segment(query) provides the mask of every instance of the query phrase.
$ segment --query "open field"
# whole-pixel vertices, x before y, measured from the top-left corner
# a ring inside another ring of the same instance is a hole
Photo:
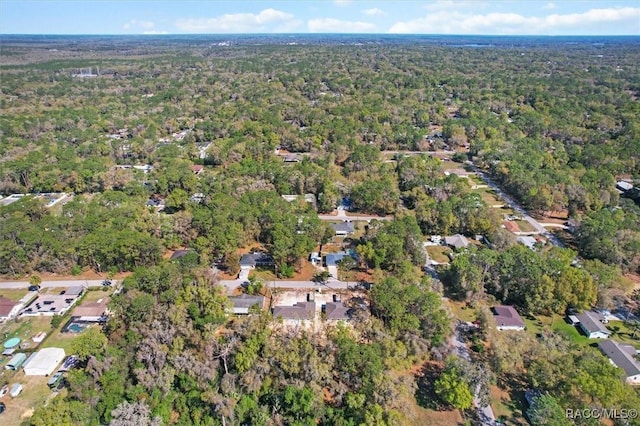
[[[26,376],[22,370],[20,370],[7,377],[9,380],[9,384],[20,383],[23,385],[23,390],[15,399],[7,395],[0,400],[6,404],[6,410],[2,415],[2,426],[9,426],[20,425],[24,419],[30,417],[36,407],[42,404],[53,392],[47,387],[48,377],[40,376]]]
[[[452,251],[449,247],[443,246],[426,246],[426,250],[432,260],[439,263],[449,263],[450,258],[446,255]]]
[[[0,297],[5,297],[13,301],[18,301],[28,293],[28,289],[0,289]]]
[[[527,221],[521,220],[514,221],[518,226],[521,232],[534,232],[535,228]]]
[[[468,305],[464,302],[458,302],[448,299],[447,302],[448,307],[456,318],[466,322],[472,322],[476,320],[475,310],[472,308],[466,306]]]

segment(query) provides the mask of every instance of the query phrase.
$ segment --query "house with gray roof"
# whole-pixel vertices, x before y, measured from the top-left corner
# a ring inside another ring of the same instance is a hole
[[[355,231],[355,227],[353,222],[348,222],[344,222],[336,223],[332,223],[330,226],[334,229],[336,237],[337,236],[346,236],[354,233]]]
[[[326,320],[335,321],[346,321],[350,319],[350,308],[344,305],[342,301],[336,301],[332,302],[328,302],[322,306],[322,311],[324,312]]]
[[[315,301],[308,301],[304,302],[298,302],[292,306],[275,306],[273,309],[273,318],[281,318],[284,320],[293,320],[297,321],[306,320],[314,320],[315,316],[316,306]]]
[[[459,249],[468,247],[469,243],[467,239],[467,238],[462,235],[458,234],[451,236],[446,236],[445,239],[445,244],[456,249]]]
[[[253,295],[243,294],[239,296],[228,297],[232,304],[231,312],[236,315],[249,315],[249,309],[253,306],[257,306],[260,310],[264,309],[266,298],[261,295]]]
[[[608,357],[611,363],[621,369],[625,371],[625,380],[627,383],[636,385],[640,384],[640,363],[637,358],[638,353],[633,346],[616,342],[612,340],[606,340],[598,343],[598,347],[603,354]]]
[[[607,329],[605,325],[607,321],[601,313],[593,311],[586,311],[575,315],[579,322],[577,325],[588,338],[597,338],[606,339],[611,335],[611,331]]]

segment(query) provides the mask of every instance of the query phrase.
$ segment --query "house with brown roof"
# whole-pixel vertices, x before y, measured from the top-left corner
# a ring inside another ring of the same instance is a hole
[[[501,305],[491,308],[494,315],[494,319],[496,322],[496,328],[501,331],[506,330],[514,330],[521,331],[525,329],[525,324],[515,309],[512,306]]]
[[[106,297],[95,302],[84,302],[73,310],[71,316],[76,320],[87,322],[102,322],[106,321],[108,315],[107,302]]]
[[[0,296],[0,322],[3,322],[16,316],[23,305],[5,297]]]
[[[192,165],[190,168],[192,172],[196,175],[200,175],[203,171],[204,170],[204,166],[200,165]]]

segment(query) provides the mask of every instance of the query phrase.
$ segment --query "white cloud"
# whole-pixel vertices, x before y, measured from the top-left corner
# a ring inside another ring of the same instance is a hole
[[[176,27],[182,31],[194,33],[233,33],[256,32],[267,32],[270,30],[269,25],[279,24],[282,25],[294,19],[294,15],[271,8],[263,10],[259,14],[248,13],[226,14],[218,17],[210,18],[197,18],[181,19],[176,22]]]
[[[385,15],[385,12],[382,10],[378,8],[373,8],[369,9],[366,9],[362,11],[365,15],[370,16],[381,16]]]
[[[170,34],[166,31],[154,30],[150,30],[148,31],[144,31],[143,34],[146,35],[159,35]]]
[[[545,10],[549,10],[556,9],[557,7],[557,5],[553,2],[549,2],[542,8]]]
[[[331,18],[321,18],[317,19],[310,19],[307,24],[309,32],[345,33],[370,32],[374,32],[376,28],[374,24],[366,22],[354,21],[347,21]]]
[[[450,11],[437,11],[420,18],[413,20],[395,23],[389,28],[389,33],[420,33],[443,34],[546,34],[551,35],[555,34],[578,33],[587,28],[596,33],[610,32],[611,28],[605,29],[604,25],[615,25],[614,29],[625,31],[630,31],[634,34],[638,33],[638,21],[640,17],[640,8],[619,8],[592,9],[585,12],[561,15],[555,14],[540,17],[530,16],[524,16],[514,13],[501,13],[473,14],[468,12]]]
[[[470,9],[474,8],[478,9],[484,8],[488,6],[487,2],[483,1],[475,0],[437,0],[427,4],[423,7],[430,11],[447,11],[455,9]]]
[[[338,6],[345,6],[351,3],[351,0],[333,0],[334,4]]]
[[[147,30],[154,28],[154,23],[150,21],[141,21],[133,19],[123,25],[123,29],[128,30],[144,29]]]

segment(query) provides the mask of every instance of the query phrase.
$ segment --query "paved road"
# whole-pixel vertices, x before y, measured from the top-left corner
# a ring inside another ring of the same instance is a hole
[[[559,247],[564,247],[564,244],[555,236],[546,230],[543,225],[530,216],[528,212],[514,199],[503,191],[501,187],[490,177],[480,170],[474,165],[468,162],[468,163],[482,180],[501,197],[507,205],[519,214],[524,217],[525,220],[530,223],[535,230],[535,233],[542,235],[546,238],[553,244]]]
[[[44,281],[39,285],[43,288],[55,288],[75,286],[92,287],[101,287],[103,280],[55,280],[53,281]],[[28,288],[31,284],[27,281],[0,281],[0,289],[17,289]]]
[[[389,216],[384,217],[380,216],[368,215],[352,215],[348,216],[344,214],[340,214],[336,215],[318,215],[319,219],[325,221],[342,221],[346,220],[357,221],[365,221],[369,222],[374,219],[384,221],[393,219],[393,217]]]
[[[270,288],[304,290],[312,290],[319,289],[323,291],[326,290],[343,290],[357,287],[358,283],[356,282],[344,282],[333,279],[329,279],[325,284],[317,284],[312,281],[292,281],[284,280],[266,281],[264,284]],[[242,285],[242,280],[221,280],[220,284],[226,287],[228,293],[232,293],[234,289]]]

